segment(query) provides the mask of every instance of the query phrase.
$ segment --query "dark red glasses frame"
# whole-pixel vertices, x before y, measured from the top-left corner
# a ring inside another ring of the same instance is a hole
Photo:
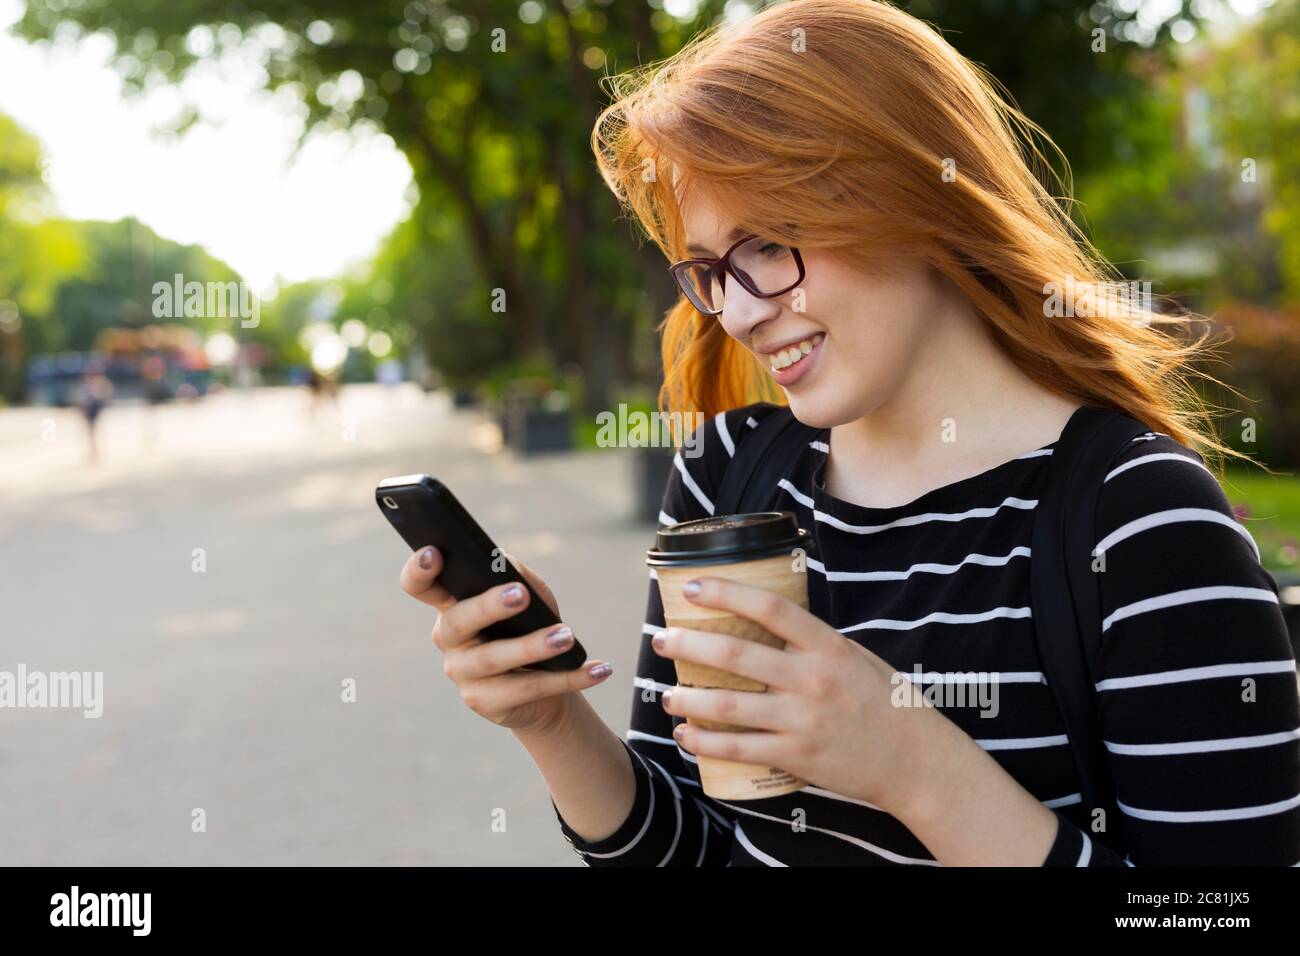
[[[720,315],[723,309],[705,308],[698,298],[699,292],[693,288],[687,269],[694,266],[708,266],[718,278],[725,295],[726,275],[734,277],[748,293],[759,298],[772,298],[785,294],[800,284],[805,279],[805,266],[797,248],[789,246],[798,270],[798,275],[794,282],[779,291],[763,292],[755,287],[752,279],[730,262],[734,251],[747,242],[758,237],[754,235],[747,235],[735,242],[720,258],[701,257],[682,260],[670,265],[669,270],[678,285],[697,309],[707,315]]]

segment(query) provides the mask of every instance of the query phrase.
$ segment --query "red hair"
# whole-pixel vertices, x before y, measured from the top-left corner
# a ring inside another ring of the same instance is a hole
[[[870,0],[797,0],[768,8],[737,26],[723,26],[698,35],[672,58],[607,79],[614,101],[599,115],[590,140],[604,181],[670,261],[688,257],[675,185],[701,190],[747,231],[799,248],[828,247],[868,272],[905,257],[927,262],[966,293],[994,339],[1028,377],[1057,394],[1122,411],[1221,464],[1223,455],[1243,457],[1217,440],[1212,415],[1192,379],[1218,380],[1190,369],[1190,360],[1206,351],[1207,328],[1199,338],[1172,335],[1158,326],[1185,328],[1198,317],[1154,314],[1142,301],[1085,302],[1070,317],[1049,317],[1043,303],[1051,283],[1112,290],[1124,277],[1093,248],[1045,183],[1055,183],[1068,198],[1035,137],[1060,154],[1045,132],[1004,99],[997,81],[952,48],[933,27],[893,7]],[[661,324],[664,374],[659,403],[666,411],[715,413],[759,400],[784,402],[782,394],[748,351],[682,296]]]

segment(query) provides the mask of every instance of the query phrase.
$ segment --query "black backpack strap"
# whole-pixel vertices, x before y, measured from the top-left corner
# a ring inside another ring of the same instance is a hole
[[[785,466],[820,430],[799,422],[787,406],[777,406],[764,416],[750,434],[736,438],[735,454],[728,464],[714,502],[714,514],[719,516],[765,510],[763,502],[776,486]]]
[[[1103,481],[1115,459],[1132,439],[1147,432],[1147,427],[1119,411],[1084,405],[1072,415],[1054,449],[1045,484],[1036,507],[1031,547],[1031,600],[1035,635],[1047,682],[1065,725],[1087,813],[1102,807],[1107,815],[1106,843],[1114,844],[1118,838],[1118,809],[1101,734],[1095,695],[1095,669],[1101,643],[1101,616],[1098,581],[1092,568],[1096,510]]]

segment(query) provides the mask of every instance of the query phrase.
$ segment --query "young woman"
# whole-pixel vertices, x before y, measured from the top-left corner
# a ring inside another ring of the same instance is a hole
[[[661,521],[708,517],[725,467],[775,399],[823,433],[788,465],[767,506],[793,512],[814,537],[807,611],[763,592],[702,574],[688,599],[755,619],[788,643],[783,651],[665,624],[653,580],[626,742],[597,717],[580,692],[609,676],[603,663],[571,674],[509,672],[567,647],[567,631],[484,644],[476,632],[517,611],[524,596],[504,587],[456,604],[437,585],[440,556],[419,551],[403,569],[403,588],[442,610],[432,635],[469,707],[515,733],[547,780],[562,831],[588,865],[998,865],[1295,864],[1300,861],[1300,716],[1295,667],[1275,587],[1199,450],[1223,456],[1186,366],[1203,342],[1178,342],[1138,303],[1075,295],[1064,316],[1047,305],[1049,288],[1101,288],[1116,275],[1080,236],[1019,151],[1036,128],[998,98],[990,81],[927,26],[894,8],[865,0],[805,0],[768,9],[735,29],[703,35],[665,64],[621,78],[592,138],[604,178],[672,262],[684,294],[664,325],[665,407],[706,414],[700,458],[676,458]],[[1102,823],[1084,807],[1068,741],[1036,651],[1029,576],[1034,507],[1053,448],[1072,413],[1086,403],[1122,410],[1151,429],[1126,448],[1102,488],[1094,531],[1107,565],[1097,579],[1105,625],[1095,700],[1121,818]],[[695,756],[703,754],[779,767],[810,783],[789,796],[724,803],[701,793]],[[894,707],[894,674],[994,674],[998,708]],[[712,664],[768,684],[765,695],[675,686],[674,660]],[[755,728],[753,733],[702,732],[684,718],[712,718]]]

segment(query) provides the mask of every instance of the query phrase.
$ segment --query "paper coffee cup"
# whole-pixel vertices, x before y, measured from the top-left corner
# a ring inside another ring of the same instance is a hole
[[[667,625],[731,635],[782,649],[786,642],[752,620],[689,602],[680,591],[685,582],[703,576],[721,577],[780,594],[807,609],[806,551],[810,535],[798,527],[793,512],[769,512],[700,519],[670,526],[658,531],[655,548],[647,553],[647,563],[655,568]],[[701,755],[697,758],[704,794],[718,799],[745,800],[779,796],[802,789],[807,783],[779,768],[735,762]],[[692,661],[676,660],[677,683],[682,686],[728,689],[756,693],[766,692],[766,684]],[[745,731],[752,728],[687,717],[687,722],[706,730]]]

